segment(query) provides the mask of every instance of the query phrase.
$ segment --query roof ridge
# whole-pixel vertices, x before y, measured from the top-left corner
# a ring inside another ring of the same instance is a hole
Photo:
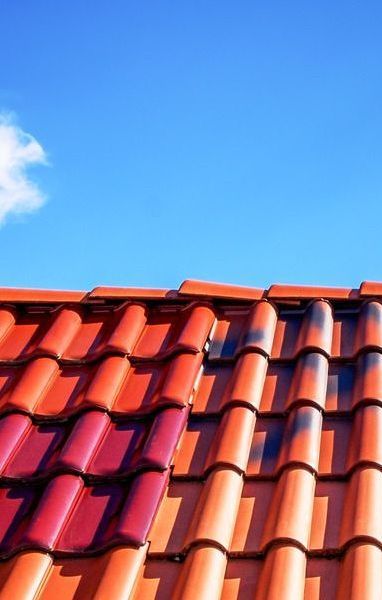
[[[233,284],[190,279],[186,279],[180,285],[178,289],[161,288],[103,286],[97,286],[88,292],[83,290],[71,290],[7,287],[0,287],[0,302],[62,303],[79,302],[91,302],[105,300],[131,299],[162,300],[182,300],[188,297],[216,298],[229,300],[254,301],[263,299],[280,300],[304,300],[318,298],[338,300],[357,300],[367,297],[382,297],[382,282],[363,281],[359,288],[275,283],[268,288],[263,288]]]

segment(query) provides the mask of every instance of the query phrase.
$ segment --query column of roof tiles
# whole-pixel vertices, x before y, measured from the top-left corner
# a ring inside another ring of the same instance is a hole
[[[306,560],[313,513],[316,475],[319,463],[322,420],[333,324],[331,306],[326,302],[313,302],[299,318],[298,328],[294,322],[294,348],[284,344],[285,327],[272,304],[262,301],[254,306],[238,327],[239,311],[226,314],[217,326],[218,344],[214,336],[207,363],[194,401],[193,412],[176,458],[173,473],[181,479],[191,476],[209,479],[216,469],[231,468],[241,473],[244,479],[231,544],[225,547],[229,557],[240,557],[239,562],[246,556],[266,556],[255,590],[257,598],[303,598]],[[294,372],[288,394],[284,399],[280,415],[272,407],[268,419],[262,417],[261,404],[269,367],[269,358],[285,353]],[[221,597],[239,597],[225,579],[232,563],[230,558],[224,575],[219,578]],[[221,543],[210,533],[209,542]],[[206,587],[205,597],[214,593]],[[222,384],[216,383],[221,373]],[[202,547],[195,538],[196,548]],[[299,358],[295,368],[295,356]],[[175,542],[170,534],[169,542]],[[184,570],[189,557],[187,553]]]
[[[149,535],[150,546],[149,555],[169,559],[179,557],[183,562],[170,593],[172,598],[217,598],[221,596],[228,555],[231,545],[244,482],[243,475],[247,465],[256,417],[253,406],[229,403],[218,424],[202,417],[198,421],[191,419],[183,435],[176,455],[171,479]],[[274,310],[268,303],[258,303],[250,312],[249,318],[254,328],[263,327],[263,333],[258,336],[243,338],[242,345],[262,342],[270,346],[272,338],[261,322],[265,318],[275,323]],[[219,319],[213,335],[211,352],[213,359],[219,359],[217,353],[227,351],[223,332],[225,324]],[[148,588],[139,592],[144,596],[152,593]],[[252,365],[248,361],[248,373],[252,372]],[[217,346],[219,338],[223,340],[219,350]],[[239,394],[240,381],[235,385]],[[263,354],[257,354],[260,358],[266,360]],[[221,398],[218,405],[225,405]]]

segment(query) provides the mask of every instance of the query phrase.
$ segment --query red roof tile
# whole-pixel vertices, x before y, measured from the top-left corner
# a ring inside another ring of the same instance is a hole
[[[193,280],[186,280],[181,285],[179,289],[179,295],[215,298],[227,298],[231,300],[237,299],[242,300],[249,300],[251,301],[261,299],[264,294],[264,290],[260,288],[247,287],[235,285],[223,284]]]
[[[87,293],[83,291],[50,290],[21,288],[10,288],[4,287],[0,289],[0,302],[25,303],[57,303],[80,302],[86,299]]]
[[[134,298],[157,299],[169,298],[172,296],[176,296],[176,292],[168,289],[145,288],[125,287],[108,287],[100,286],[93,289],[89,294],[88,299],[125,299]]]
[[[97,288],[90,293],[0,289],[0,598],[71,599],[87,598],[204,599],[360,599],[378,597],[382,584],[382,527],[379,506],[382,488],[382,284],[365,282],[357,289],[272,285],[270,290],[188,281],[178,291],[125,288]]]
[[[295,285],[273,284],[268,291],[267,297],[273,299],[299,299],[319,298],[321,297],[329,299],[350,299],[355,298],[359,295],[358,290],[347,288],[306,286],[302,285]]]

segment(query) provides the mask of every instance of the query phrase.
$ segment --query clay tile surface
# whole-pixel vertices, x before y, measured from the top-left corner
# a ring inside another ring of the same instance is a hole
[[[279,299],[291,298],[296,299],[317,298],[322,297],[334,299],[348,299],[355,298],[359,295],[359,291],[351,288],[310,286],[300,285],[273,284],[269,289],[267,295],[268,298]]]
[[[144,288],[137,288],[133,287],[129,288],[121,287],[110,287],[100,286],[93,289],[89,294],[89,298],[105,298],[114,299],[123,298],[121,299],[130,298],[136,298],[155,299],[176,296],[176,292],[168,289]]]
[[[359,289],[275,285],[268,290],[187,280],[178,291],[98,287],[90,293],[0,289],[0,600],[13,597],[52,600],[154,599],[359,600],[379,598],[382,590],[382,343],[382,283],[364,282]]]
[[[381,296],[382,294],[382,282],[379,282],[363,281],[360,287],[360,295],[363,296]]]
[[[260,288],[247,287],[235,285],[223,284],[194,280],[185,280],[181,285],[179,289],[179,294],[183,295],[203,297],[213,297],[243,300],[257,300],[263,297],[264,293],[264,290]]]

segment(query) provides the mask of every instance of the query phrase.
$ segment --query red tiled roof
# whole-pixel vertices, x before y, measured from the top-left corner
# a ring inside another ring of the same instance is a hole
[[[268,290],[186,280],[177,290],[98,287],[90,293],[0,288],[0,598],[69,599],[94,598],[197,599],[320,600],[377,598],[382,588],[382,435],[382,284],[366,282],[358,289],[274,285]]]

